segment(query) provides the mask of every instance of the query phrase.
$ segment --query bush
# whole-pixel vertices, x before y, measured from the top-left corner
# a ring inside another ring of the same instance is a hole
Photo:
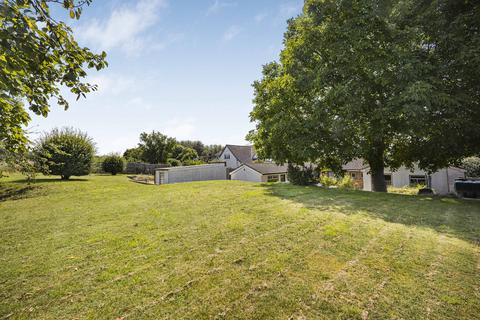
[[[50,132],[43,135],[37,142],[33,151],[34,160],[39,171],[47,175],[60,175],[63,180],[67,180],[72,176],[79,176],[88,175],[92,169],[93,158],[95,153],[95,147],[92,139],[87,134],[72,128],[65,128],[61,129],[55,129]]]
[[[183,163],[179,160],[173,158],[169,158],[167,161],[168,164],[173,167],[181,166],[182,164]]]
[[[463,160],[463,167],[466,171],[467,176],[470,177],[480,177],[480,157],[468,157]]]
[[[355,186],[354,181],[350,175],[346,175],[342,178],[336,181],[339,188],[344,189],[354,189]]]
[[[102,167],[103,162],[106,157],[107,156],[94,156],[92,166],[92,170],[91,172],[96,174],[105,173],[105,172]]]
[[[297,185],[311,185],[316,183],[317,181],[316,182],[314,171],[312,167],[305,167],[297,166],[289,163],[288,168],[288,179],[292,184]]]
[[[320,184],[325,187],[328,187],[337,185],[338,183],[337,179],[335,177],[331,177],[327,175],[321,175],[320,178]]]
[[[187,160],[183,162],[183,165],[185,166],[189,166],[202,165],[207,163],[201,160]]]
[[[102,165],[103,172],[110,173],[113,175],[123,172],[125,166],[125,162],[123,158],[121,156],[114,154],[113,154],[104,158]]]

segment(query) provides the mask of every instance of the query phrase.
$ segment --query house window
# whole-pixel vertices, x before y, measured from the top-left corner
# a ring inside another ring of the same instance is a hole
[[[279,176],[277,175],[270,175],[268,176],[267,177],[267,182],[278,182],[279,180]]]
[[[425,175],[410,175],[409,178],[410,182],[410,186],[414,187],[418,185],[426,185],[427,183]]]
[[[356,173],[350,173],[352,179],[356,179]]]
[[[230,154],[224,154],[224,159],[226,160],[230,159]]]
[[[392,184],[392,175],[390,174],[386,174],[385,176],[384,174],[386,184],[387,186],[391,186]]]
[[[281,175],[280,176],[280,181],[282,182],[286,182],[286,176],[287,175],[283,174]]]

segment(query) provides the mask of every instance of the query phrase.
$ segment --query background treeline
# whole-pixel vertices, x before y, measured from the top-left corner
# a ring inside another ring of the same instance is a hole
[[[45,133],[30,146],[28,152],[16,154],[10,153],[0,144],[0,178],[2,173],[15,172],[20,172],[26,175],[29,180],[34,179],[37,173],[60,176],[64,181],[73,176],[83,176],[92,173],[109,173],[113,175],[124,172],[139,174],[152,174],[155,168],[171,166],[194,165],[207,163],[216,159],[218,154],[223,148],[219,145],[206,145],[199,141],[178,141],[174,138],[164,135],[159,132],[144,133],[140,134],[140,141],[137,147],[128,149],[122,155],[114,153],[98,156],[94,140],[86,132],[71,127],[57,128]],[[6,159],[10,155],[15,155],[17,159]]]
[[[217,155],[222,149],[222,145],[206,145],[199,141],[192,141],[188,140],[182,141],[178,141],[174,138],[155,131],[149,133],[142,133],[140,136],[140,141],[137,147],[128,149],[122,154],[127,162],[141,162],[153,164],[168,164],[172,166],[191,165],[206,163],[216,159]]]

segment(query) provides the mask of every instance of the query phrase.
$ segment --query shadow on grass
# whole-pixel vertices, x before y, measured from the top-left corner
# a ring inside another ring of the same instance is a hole
[[[480,201],[467,201],[454,198],[417,196],[394,194],[383,194],[360,191],[331,189],[324,189],[313,186],[303,187],[286,184],[269,184],[263,186],[267,189],[270,195],[299,203],[310,209],[325,210],[333,210],[348,215],[360,213],[389,222],[434,229],[438,232],[451,235],[480,246]]]
[[[63,180],[59,178],[41,178],[39,179],[35,179],[30,182],[33,185],[37,183],[59,183],[78,182],[83,182],[90,181],[89,179],[81,178],[71,178],[68,180]],[[22,184],[26,184],[29,182],[25,179],[16,179],[18,180],[13,180],[9,182],[11,183]]]
[[[14,185],[0,185],[0,201],[13,200],[23,199],[29,197],[31,191],[35,189],[35,187],[30,185],[30,186],[21,187]]]

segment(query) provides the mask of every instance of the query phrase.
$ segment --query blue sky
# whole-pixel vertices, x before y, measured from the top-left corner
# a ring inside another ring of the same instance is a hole
[[[79,43],[96,51],[105,50],[108,55],[109,68],[98,72],[90,70],[88,81],[99,84],[99,91],[88,95],[86,100],[75,101],[73,97],[69,98],[71,105],[67,112],[54,104],[48,118],[33,116],[32,131],[39,132],[62,126],[72,126],[88,132],[96,141],[99,154],[122,152],[127,148],[136,146],[140,132],[155,130],[180,139],[195,139],[210,144],[246,144],[245,135],[253,126],[249,120],[249,113],[252,109],[253,90],[250,84],[261,77],[262,64],[278,59],[287,19],[301,13],[303,1],[297,0],[94,0],[93,4],[85,9],[79,21],[70,21]]]

